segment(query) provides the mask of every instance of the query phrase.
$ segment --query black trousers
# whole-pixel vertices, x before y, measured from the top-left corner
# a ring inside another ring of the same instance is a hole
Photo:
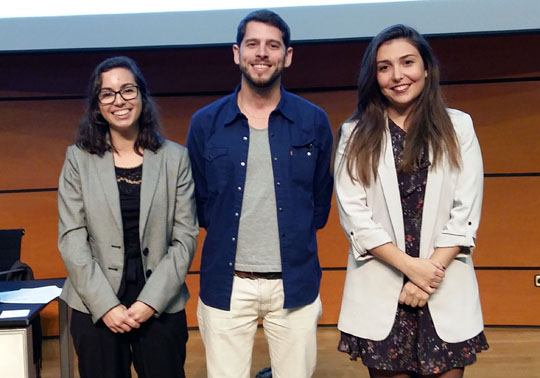
[[[79,362],[79,372],[81,378],[131,378],[131,363],[133,363],[139,378],[185,378],[184,365],[186,354],[186,344],[188,336],[185,310],[172,314],[163,314],[158,318],[152,317],[139,328],[123,334],[116,334],[110,331],[106,325],[101,320],[94,324],[89,314],[73,310],[71,321],[71,332]]]

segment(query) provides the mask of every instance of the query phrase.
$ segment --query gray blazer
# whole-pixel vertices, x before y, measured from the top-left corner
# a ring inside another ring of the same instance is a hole
[[[94,322],[98,321],[106,312],[120,303],[117,297],[124,269],[124,253],[123,230],[118,189],[112,153],[107,152],[102,158],[73,146],[67,148],[66,157],[59,181],[58,197],[59,227],[58,245],[68,274],[68,278],[60,296],[69,306],[79,311],[91,314]],[[194,186],[188,154],[184,147],[167,140],[156,153],[145,149],[142,177],[139,231],[143,266],[146,282],[138,299],[155,309],[157,315],[164,312],[173,313],[184,309],[189,293],[185,283],[185,278],[192,261],[195,250],[198,231],[194,195]]]

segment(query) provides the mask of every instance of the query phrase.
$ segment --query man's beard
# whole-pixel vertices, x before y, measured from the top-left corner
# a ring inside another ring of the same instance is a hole
[[[244,78],[245,78],[249,85],[255,88],[262,89],[267,89],[273,87],[275,83],[279,80],[283,72],[283,68],[277,70],[267,79],[261,78],[257,78],[253,77],[250,73],[241,66],[240,65],[240,69]]]

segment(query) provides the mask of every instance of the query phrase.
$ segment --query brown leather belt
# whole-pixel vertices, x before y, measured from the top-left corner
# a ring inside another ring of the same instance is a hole
[[[282,273],[280,272],[249,272],[239,271],[235,270],[234,272],[236,276],[241,277],[239,278],[256,279],[270,279],[268,280],[281,279],[282,277]]]

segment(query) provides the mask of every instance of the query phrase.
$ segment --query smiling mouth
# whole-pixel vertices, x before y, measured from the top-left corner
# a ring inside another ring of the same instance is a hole
[[[271,66],[268,64],[259,63],[255,64],[252,64],[252,67],[258,70],[262,70],[267,69]]]
[[[114,115],[117,116],[122,116],[126,115],[131,111],[128,109],[124,109],[117,111],[113,112]]]
[[[404,91],[409,88],[410,84],[403,84],[398,86],[392,87],[392,90],[400,92]]]

